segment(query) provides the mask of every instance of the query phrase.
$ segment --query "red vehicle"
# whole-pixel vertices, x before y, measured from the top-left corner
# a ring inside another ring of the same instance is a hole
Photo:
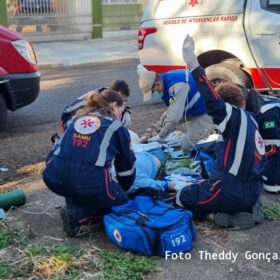
[[[3,26],[0,26],[0,130],[4,129],[7,121],[7,110],[14,111],[33,102],[38,96],[40,89],[40,74],[37,69],[37,62],[35,53],[32,46],[28,41],[24,40],[22,36],[15,32]]]

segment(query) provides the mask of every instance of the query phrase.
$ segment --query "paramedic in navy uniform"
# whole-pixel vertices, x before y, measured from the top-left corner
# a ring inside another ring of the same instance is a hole
[[[128,128],[131,124],[130,109],[130,107],[126,106],[126,104],[129,98],[130,94],[129,86],[128,85],[125,81],[121,80],[116,80],[109,88],[105,87],[101,87],[87,93],[79,97],[75,100],[69,105],[64,108],[63,112],[62,112],[59,125],[61,132],[65,132],[64,131],[67,125],[67,123],[75,114],[78,110],[82,109],[85,104],[86,104],[86,98],[91,94],[94,92],[98,93],[106,89],[109,89],[117,91],[119,93],[125,104],[125,108],[122,114],[121,121],[124,126]]]
[[[213,122],[217,125],[220,133],[220,137],[217,142],[216,151],[216,159],[210,179],[182,189],[177,195],[176,203],[190,210],[199,215],[205,215],[216,212],[215,219],[216,224],[225,227],[233,227],[241,229],[246,229],[254,226],[254,215],[250,213],[254,205],[257,201],[260,195],[262,189],[261,174],[264,168],[265,158],[265,148],[263,140],[259,133],[257,125],[255,121],[247,111],[243,110],[246,104],[244,95],[236,85],[229,85],[227,82],[227,92],[223,92],[221,83],[215,91],[206,76],[203,68],[199,66],[198,61],[194,53],[194,40],[188,35],[185,39],[183,46],[183,55],[185,62],[192,71],[192,74],[197,84],[198,89],[203,97],[208,114],[213,117]]]
[[[118,205],[127,202],[126,190],[130,188],[135,178],[135,156],[131,148],[130,137],[127,130],[120,121],[121,116],[124,109],[124,102],[118,93],[113,90],[105,90],[100,93],[89,95],[85,107],[76,113],[76,114],[70,122],[62,138],[53,148],[47,158],[46,168],[43,172],[43,179],[48,188],[57,194],[65,197],[66,201],[66,208],[62,209],[61,214],[64,225],[64,230],[71,236],[76,236],[80,229],[80,225],[88,217],[98,215],[103,215],[109,211],[112,206]],[[118,182],[112,180],[110,169],[114,162]]]
[[[258,113],[256,118],[259,125],[260,133],[263,137],[266,148],[266,152],[267,162],[268,162],[262,175],[264,189],[270,192],[276,192],[276,193],[280,191],[280,171],[279,173],[280,165],[280,98],[262,97],[262,102],[259,113]]]

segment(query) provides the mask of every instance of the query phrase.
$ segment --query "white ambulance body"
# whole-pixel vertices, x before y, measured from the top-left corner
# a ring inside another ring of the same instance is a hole
[[[260,91],[271,91],[280,92],[280,0],[149,0],[140,26],[138,42],[140,63],[148,69],[161,73],[171,70],[185,67],[182,55],[182,44],[186,34],[192,35],[196,44],[196,52],[200,64],[204,67],[210,80],[215,83],[222,81],[228,81],[241,84],[248,87],[254,87]]]

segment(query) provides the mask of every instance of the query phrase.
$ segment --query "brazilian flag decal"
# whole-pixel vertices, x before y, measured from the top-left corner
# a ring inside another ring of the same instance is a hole
[[[273,119],[272,121],[268,121],[264,122],[263,127],[265,129],[271,129],[276,127],[275,121]]]

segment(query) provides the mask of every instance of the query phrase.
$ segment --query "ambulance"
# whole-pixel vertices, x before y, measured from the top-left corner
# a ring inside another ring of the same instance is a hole
[[[182,57],[182,45],[185,37],[188,33],[194,38],[196,46],[196,54],[201,65],[205,68],[208,77],[214,85],[223,81],[227,81],[240,84],[247,87],[253,87],[262,92],[280,93],[280,0],[149,0],[145,9],[139,32],[138,41],[139,57],[140,63],[150,70],[161,73],[176,69],[186,68]]]

